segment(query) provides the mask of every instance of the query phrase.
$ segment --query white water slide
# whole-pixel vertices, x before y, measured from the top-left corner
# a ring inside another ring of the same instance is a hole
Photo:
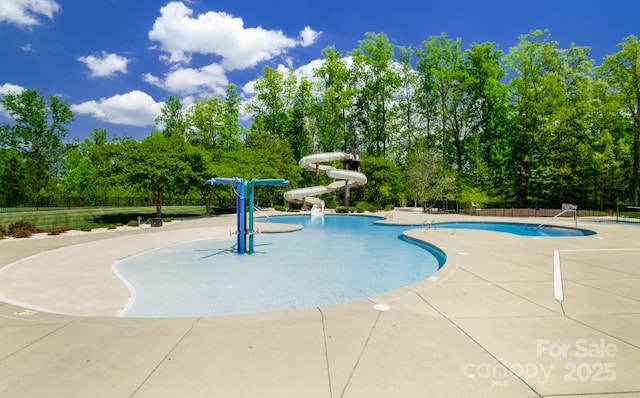
[[[355,156],[342,152],[331,152],[329,153],[321,153],[305,156],[298,162],[299,166],[309,171],[325,173],[329,177],[338,180],[326,186],[318,186],[295,189],[285,192],[284,196],[285,200],[294,203],[308,203],[319,207],[324,211],[324,201],[315,197],[324,194],[344,189],[349,185],[349,188],[356,187],[366,184],[367,180],[365,175],[356,171],[341,169],[337,169],[329,165],[324,165],[319,163],[343,160],[354,160]]]

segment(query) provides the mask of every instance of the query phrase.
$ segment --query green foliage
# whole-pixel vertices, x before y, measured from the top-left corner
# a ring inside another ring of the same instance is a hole
[[[29,211],[0,213],[0,224],[7,225],[16,221],[27,220],[43,229],[49,229],[56,226],[65,225],[73,229],[77,230],[86,225],[92,225],[95,227],[107,227],[109,224],[120,225],[126,224],[129,220],[135,220],[140,215],[144,219],[153,217],[155,213],[155,208],[151,207],[120,207],[114,208],[98,207],[96,208],[89,208],[66,210],[38,211]],[[175,218],[180,217],[197,217],[205,214],[204,206],[169,206],[162,209],[166,216]]]
[[[344,206],[339,206],[335,208],[335,212],[338,213],[349,213],[349,208]]]
[[[3,175],[8,173],[10,184],[5,188],[0,188],[0,197],[4,197],[5,202],[12,202],[11,196],[16,193],[34,198],[44,189],[55,183],[55,178],[59,176],[61,172],[59,167],[64,157],[65,148],[63,143],[67,133],[65,125],[70,123],[73,119],[73,115],[66,102],[55,96],[45,97],[35,90],[31,89],[17,93],[11,92],[0,96],[0,106],[5,108],[14,123],[0,126],[0,146],[3,150],[10,148],[11,158],[9,166],[20,164],[16,170],[7,169],[6,165],[0,169],[4,169]],[[15,182],[20,179],[20,189],[16,189]]]
[[[0,239],[2,239],[8,235],[8,231],[4,225],[0,224]]]
[[[359,41],[359,46],[349,54],[353,61],[352,69],[354,84],[361,89],[354,93],[353,103],[357,111],[354,119],[355,133],[360,135],[362,139],[359,143],[366,145],[367,152],[371,155],[384,158],[387,154],[387,147],[393,142],[390,136],[391,124],[388,115],[391,107],[389,104],[394,97],[395,90],[401,85],[400,76],[392,66],[395,53],[395,47],[384,33],[378,33],[366,32],[364,40]]]
[[[203,184],[205,179],[205,162],[201,152],[195,149],[182,139],[155,133],[147,136],[141,141],[128,140],[123,142],[124,151],[120,154],[120,172],[126,181],[152,194],[156,209],[156,217],[161,217],[163,201],[165,194],[185,194],[194,186],[199,186]]]
[[[136,220],[130,220],[129,222],[128,220],[127,226],[132,227],[137,227],[141,224]]]
[[[356,202],[355,206],[356,212],[361,213],[363,213],[367,211],[370,212],[376,212],[381,209],[380,205],[376,203],[372,203],[364,201],[359,201],[361,202]]]
[[[361,168],[362,172],[366,175],[368,180],[366,185],[362,188],[367,198],[373,202],[380,203],[396,203],[397,199],[404,188],[402,174],[400,168],[393,163],[385,159],[371,156],[367,156],[362,163]]]
[[[435,199],[437,200],[453,196],[455,192],[455,180],[451,172],[444,171],[442,154],[433,149],[413,151],[409,156],[409,166],[405,173],[408,189],[407,189],[416,204]]]
[[[183,113],[183,106],[180,100],[174,96],[169,96],[161,108],[161,115],[155,119],[156,124],[161,125],[161,129],[165,137],[176,137],[182,139],[186,139],[188,135],[189,122],[185,117]]]
[[[480,207],[484,207],[490,201],[490,197],[484,192],[477,188],[465,188],[467,189],[462,189],[460,193],[457,198],[462,207],[470,208],[474,205]]]
[[[393,211],[395,207],[391,204],[388,204],[384,206],[384,211]]]
[[[352,200],[393,205],[455,197],[462,201],[521,206],[575,202],[584,207],[603,207],[620,202],[638,202],[640,155],[640,43],[634,35],[624,39],[617,53],[606,57],[599,68],[593,67],[588,48],[571,45],[562,49],[547,31],[534,31],[520,37],[519,42],[504,55],[493,43],[475,43],[463,50],[461,40],[442,35],[428,37],[418,48],[397,47],[384,33],[368,33],[349,54],[350,62],[332,46],[326,47],[312,81],[297,76],[293,71],[266,67],[256,81],[255,94],[245,108],[254,118],[247,133],[240,124],[241,99],[234,84],[227,86],[223,97],[198,98],[185,114],[181,100],[169,95],[156,122],[158,130],[139,140],[118,137],[109,140],[107,130],[96,129],[80,142],[65,142],[66,126],[74,118],[66,103],[53,95],[46,98],[35,90],[0,95],[0,105],[7,110],[12,122],[0,126],[0,207],[37,206],[43,199],[82,197],[88,203],[99,205],[107,197],[124,196],[151,197],[159,217],[166,198],[201,198],[209,214],[212,208],[234,208],[235,194],[229,186],[204,186],[203,181],[215,175],[247,178],[286,178],[293,188],[315,184],[314,178],[301,170],[296,161],[309,153],[333,151],[362,152],[362,169],[369,183],[352,191]],[[256,202],[266,206],[282,205],[285,188],[261,187],[256,192]],[[327,199],[327,208],[338,207],[341,202],[338,192]],[[81,226],[61,220],[59,225]],[[322,176],[320,183],[327,184],[331,181]]]
[[[341,206],[342,202],[339,200],[331,199],[327,199],[329,200],[325,200],[325,206],[326,208],[335,209],[340,206]]]
[[[639,205],[640,177],[640,40],[634,35],[630,35],[619,44],[620,52],[606,57],[598,72],[611,87],[611,94],[616,102],[621,113],[624,117],[624,123],[627,127],[629,141],[632,145],[633,156],[631,163],[631,194],[635,206]]]
[[[208,150],[220,149],[227,150],[241,146],[240,136],[241,128],[239,122],[239,113],[240,99],[233,84],[227,87],[227,99],[216,97],[208,97],[196,100],[193,105],[189,108],[186,118],[190,126],[190,141],[194,144],[202,147]]]
[[[109,224],[107,227],[108,230],[115,230],[117,227],[117,225],[115,224]]]

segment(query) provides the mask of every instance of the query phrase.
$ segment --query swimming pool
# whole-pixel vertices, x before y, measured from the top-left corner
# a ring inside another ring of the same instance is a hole
[[[298,232],[274,234],[263,234],[255,238],[255,253],[251,255],[237,255],[233,246],[236,238],[200,240],[163,248],[123,260],[114,267],[132,291],[132,299],[121,315],[129,317],[171,317],[204,316],[252,313],[339,303],[372,296],[419,282],[434,274],[446,261],[445,254],[433,246],[406,238],[401,233],[407,229],[422,228],[422,225],[398,225],[376,224],[382,217],[359,215],[327,215],[318,219],[306,214],[275,216],[258,220],[263,222],[293,224],[300,224],[304,227]],[[430,224],[430,228],[453,229],[470,229],[509,233],[523,236],[550,237],[587,236],[595,232],[583,229],[522,223],[490,222],[445,222]]]
[[[445,255],[436,248],[401,237],[407,226],[382,226],[374,224],[381,217],[344,215],[334,215],[313,219],[308,215],[270,217],[269,222],[303,224],[302,231],[276,234],[262,234],[256,238],[254,255],[238,255],[232,248],[236,238],[201,240],[163,248],[126,259],[114,267],[131,288],[133,298],[121,315],[129,317],[177,317],[223,315],[261,312],[338,303],[376,295],[424,280],[436,272],[445,262]]]
[[[551,225],[526,223],[492,222],[443,222],[431,224],[431,227],[453,229],[469,229],[508,233],[523,236],[546,237],[574,237],[595,235],[594,231],[585,229]]]

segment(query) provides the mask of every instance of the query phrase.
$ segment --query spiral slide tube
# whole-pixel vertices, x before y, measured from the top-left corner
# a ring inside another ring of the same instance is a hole
[[[329,177],[338,180],[328,185],[294,189],[284,193],[284,199],[289,202],[296,203],[306,203],[320,207],[324,210],[324,201],[315,197],[324,194],[329,193],[349,187],[357,187],[366,184],[368,178],[363,174],[356,171],[341,169],[337,169],[329,165],[324,165],[319,163],[343,160],[354,160],[354,156],[343,152],[332,152],[328,153],[321,153],[305,156],[298,162],[299,166],[309,171],[319,172],[323,172]]]

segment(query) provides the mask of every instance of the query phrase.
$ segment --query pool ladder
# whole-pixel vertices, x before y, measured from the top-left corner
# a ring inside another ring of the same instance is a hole
[[[421,229],[425,230],[429,230],[433,228],[433,229],[437,229],[437,227],[435,223],[435,220],[431,220],[431,221],[426,220],[422,223],[422,227]]]

